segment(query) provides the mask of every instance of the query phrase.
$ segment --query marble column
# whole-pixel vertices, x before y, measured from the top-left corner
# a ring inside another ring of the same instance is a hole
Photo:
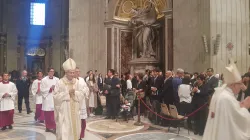
[[[165,71],[170,70],[174,69],[173,68],[173,17],[172,8],[170,7],[169,6],[165,12],[164,10],[165,16]]]
[[[88,66],[89,50],[89,33],[88,29],[90,25],[89,19],[90,17],[89,11],[90,7],[90,0],[70,0],[69,3],[69,45],[70,57],[74,59],[75,60],[78,67],[84,72],[88,71],[89,70]]]
[[[121,70],[122,68],[122,60],[124,56],[120,56],[122,55],[121,49],[122,51],[121,45],[122,47],[122,33],[125,32],[132,32],[132,30],[128,27],[127,22],[115,20],[111,20],[109,21],[105,21],[106,36],[106,40],[107,56],[107,69],[109,69],[111,68],[116,70],[119,74],[119,75],[123,73],[120,72],[125,72]],[[130,60],[133,58],[128,58],[126,59]],[[131,41],[132,43],[132,39],[127,41]],[[126,44],[125,46],[127,47]],[[128,54],[127,56],[129,56]],[[125,65],[127,65],[126,63]]]
[[[7,46],[6,48],[7,42],[7,34],[3,33],[0,32],[0,73],[2,73],[6,71],[6,50]]]
[[[69,3],[69,48],[71,56],[76,62],[78,67],[79,67],[84,75],[89,70],[98,70],[98,73],[106,73],[106,64],[107,60],[105,56],[107,56],[107,50],[105,45],[104,34],[105,30],[104,26],[105,12],[105,1],[95,0],[70,0]]]

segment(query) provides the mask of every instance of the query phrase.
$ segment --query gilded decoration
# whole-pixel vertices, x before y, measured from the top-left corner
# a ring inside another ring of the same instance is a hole
[[[143,9],[145,9],[149,4],[150,6],[150,1],[152,1],[153,2],[158,16],[156,17],[159,18],[160,18],[164,16],[163,10],[164,12],[165,8],[166,10],[167,4],[166,0],[123,0],[119,0],[116,7],[115,11],[114,18],[118,20],[129,21],[134,14],[133,13],[134,10]]]

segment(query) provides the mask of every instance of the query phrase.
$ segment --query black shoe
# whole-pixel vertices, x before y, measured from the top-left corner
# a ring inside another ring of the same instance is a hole
[[[21,113],[23,112],[19,110],[19,113]]]
[[[10,128],[8,129],[13,129],[13,126],[11,125],[7,126]]]
[[[194,132],[194,135],[198,135],[198,132]]]
[[[45,132],[50,132],[50,129],[46,128]]]
[[[44,123],[44,121],[39,121],[39,123]]]
[[[108,116],[103,119],[112,119],[110,118],[112,117]]]
[[[34,120],[37,121],[37,117],[35,115]]]
[[[3,131],[7,129],[8,128],[5,126],[0,129]]]
[[[27,115],[28,114],[32,113],[31,109],[30,111],[27,111]]]

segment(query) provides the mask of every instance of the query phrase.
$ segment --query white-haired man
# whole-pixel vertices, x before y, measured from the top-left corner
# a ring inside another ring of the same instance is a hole
[[[250,140],[250,115],[248,111],[250,107],[250,97],[246,98],[245,100],[240,103],[236,100],[236,96],[240,91],[241,89],[245,88],[241,80],[241,76],[233,60],[231,60],[229,67],[226,67],[226,71],[224,75],[225,84],[223,86],[216,89],[211,101],[209,114],[204,134],[203,140]]]
[[[81,130],[80,139],[83,138],[84,138],[85,134],[86,122],[87,116],[88,118],[86,104],[85,100],[88,99],[89,93],[89,89],[85,81],[81,76],[80,78],[80,70],[77,66],[76,68],[75,73],[75,79],[76,77],[79,81],[79,86],[81,86],[80,88],[84,94],[84,97],[80,103],[80,112],[81,126]]]
[[[54,94],[55,115],[56,125],[57,130],[56,133],[57,140],[79,140],[80,135],[81,131],[81,122],[79,113],[80,109],[80,104],[84,97],[84,94],[82,90],[78,80],[75,78],[74,79],[75,75],[76,64],[74,60],[70,58],[63,63],[63,68],[65,72],[65,76],[59,80],[55,87]]]
[[[179,102],[178,89],[179,85],[183,84],[182,83],[182,79],[184,75],[184,70],[180,68],[179,69],[178,67],[177,72],[175,76],[172,81],[173,85],[174,97],[175,101],[174,102],[177,108],[179,107]]]

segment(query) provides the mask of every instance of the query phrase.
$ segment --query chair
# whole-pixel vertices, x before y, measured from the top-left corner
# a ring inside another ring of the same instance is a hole
[[[161,110],[160,115],[167,118],[172,118],[170,114],[170,112],[167,105],[163,103],[161,103]],[[163,126],[167,126],[168,125],[170,121],[169,120],[161,119],[161,125]]]
[[[180,119],[182,120],[171,120],[170,123],[168,130],[169,132],[170,130],[170,128],[174,121],[175,122],[177,123],[178,133],[179,135],[180,128],[180,124],[183,120],[183,122],[188,118],[185,118],[184,117],[184,116],[178,114],[178,113],[177,109],[175,105],[169,105],[170,111],[170,116],[175,119]],[[188,135],[189,133],[189,127],[188,129]],[[183,118],[185,119],[181,119]]]

